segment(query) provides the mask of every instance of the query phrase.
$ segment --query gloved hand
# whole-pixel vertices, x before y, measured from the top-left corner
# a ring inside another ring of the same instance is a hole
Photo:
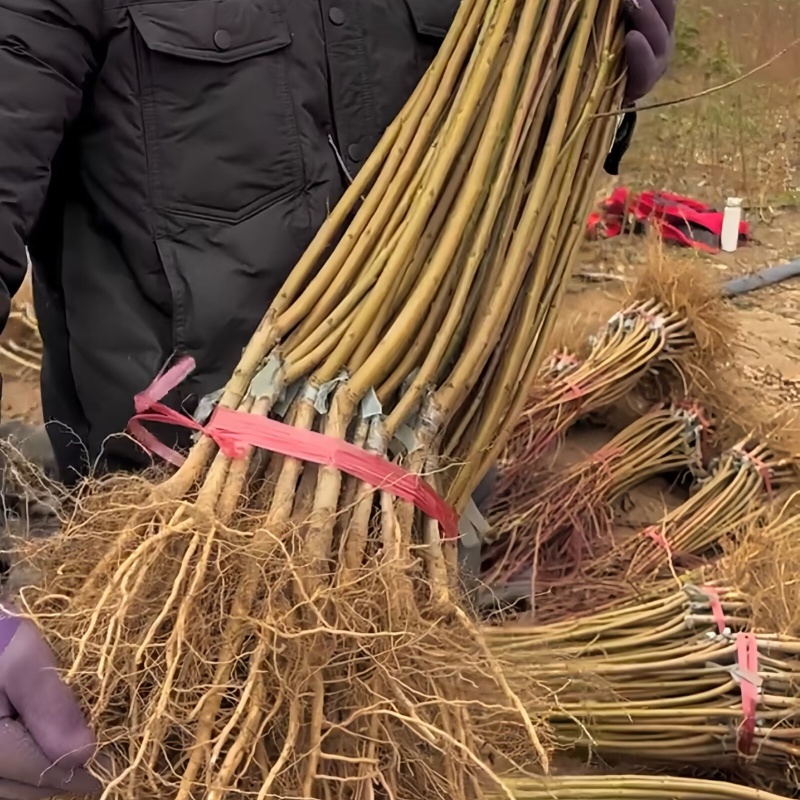
[[[651,91],[666,70],[674,48],[674,34],[677,0],[625,0],[624,6],[628,23],[628,29],[625,44],[628,74],[626,93],[626,102],[631,103],[640,99]]]
[[[40,800],[65,795],[87,795],[97,793],[100,785],[82,768],[94,751],[94,739],[71,692],[58,676],[54,655],[33,624],[15,617],[10,607],[0,605],[0,800]]]

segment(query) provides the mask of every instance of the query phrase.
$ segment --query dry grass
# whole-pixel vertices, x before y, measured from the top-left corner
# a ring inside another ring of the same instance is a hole
[[[688,260],[673,258],[663,244],[651,238],[648,243],[648,260],[638,272],[636,281],[629,287],[630,300],[639,302],[653,299],[675,313],[688,320],[696,344],[691,352],[687,352],[684,361],[691,364],[694,370],[702,369],[706,363],[716,363],[730,358],[732,341],[736,328],[733,316],[721,298],[721,284],[716,273],[692,259]]]
[[[749,599],[753,624],[756,631],[796,637],[800,636],[800,581],[797,573],[800,562],[800,491],[796,491],[781,501],[775,503],[741,535],[735,548],[731,542],[720,570],[726,579]]]

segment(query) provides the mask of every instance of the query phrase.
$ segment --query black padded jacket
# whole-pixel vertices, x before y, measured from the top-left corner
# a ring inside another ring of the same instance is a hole
[[[26,270],[26,246],[33,262],[35,304],[44,344],[42,387],[44,409],[62,476],[68,479],[97,462],[116,469],[141,464],[137,449],[112,436],[123,430],[132,412],[134,395],[148,385],[173,352],[193,355],[198,369],[169,402],[185,407],[223,384],[266,307],[346,184],[345,170],[354,174],[403,104],[434,55],[455,14],[458,0],[0,0],[0,325]]]

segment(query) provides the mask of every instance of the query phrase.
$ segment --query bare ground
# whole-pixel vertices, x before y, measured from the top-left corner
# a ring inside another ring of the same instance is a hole
[[[0,373],[3,377],[2,392],[2,405],[0,413],[2,420],[19,419],[34,423],[42,422],[39,371],[23,365],[6,351],[0,350]],[[14,343],[29,348],[37,344],[35,337],[27,326],[16,320],[13,315],[0,339],[0,346]],[[31,287],[27,282],[14,299],[14,311],[23,312],[32,304]]]

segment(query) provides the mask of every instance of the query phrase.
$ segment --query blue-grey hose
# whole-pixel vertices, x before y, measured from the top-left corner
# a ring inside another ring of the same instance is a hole
[[[789,262],[765,268],[754,274],[732,279],[725,283],[723,287],[723,294],[727,297],[739,296],[767,286],[774,285],[800,276],[800,258]]]

